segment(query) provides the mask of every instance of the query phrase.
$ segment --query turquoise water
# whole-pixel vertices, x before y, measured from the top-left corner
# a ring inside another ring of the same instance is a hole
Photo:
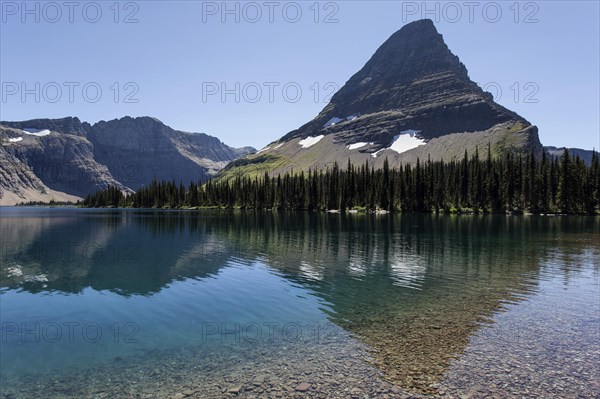
[[[151,397],[166,397],[182,389],[181,375],[193,380],[197,397],[232,395],[264,388],[253,380],[262,374],[281,374],[268,388],[284,387],[301,372],[316,390],[335,392],[328,371],[344,368],[338,378],[353,376],[378,386],[389,382],[407,391],[424,395],[447,396],[483,392],[493,386],[492,396],[590,397],[598,392],[600,333],[600,220],[592,217],[548,217],[290,214],[212,211],[169,211],[2,208],[0,231],[2,246],[0,276],[0,375],[4,397],[100,397],[104,394],[122,394],[133,386]],[[241,391],[223,392],[223,377],[227,386],[241,386]],[[286,375],[289,366],[296,376]]]

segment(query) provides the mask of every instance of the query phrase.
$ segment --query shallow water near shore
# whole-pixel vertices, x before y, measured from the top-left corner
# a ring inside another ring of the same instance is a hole
[[[1,260],[0,275],[0,398],[209,397],[501,397],[592,398],[600,389],[600,218],[588,217],[384,215],[361,215],[222,211],[89,210],[83,209],[1,208],[0,213]]]

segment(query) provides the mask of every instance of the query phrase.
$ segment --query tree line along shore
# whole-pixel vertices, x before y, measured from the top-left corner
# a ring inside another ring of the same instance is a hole
[[[392,169],[386,159],[383,169],[375,169],[368,164],[340,166],[336,164],[324,170],[282,174],[275,176],[248,177],[241,176],[225,180],[211,180],[204,184],[191,182],[188,186],[170,181],[153,181],[147,186],[131,194],[125,194],[115,186],[87,196],[80,205],[86,207],[176,208],[202,208],[327,211],[473,213],[600,214],[600,170],[598,154],[595,152],[589,165],[565,151],[560,158],[553,158],[543,154],[540,158],[530,154],[509,154],[495,159],[488,150],[487,156],[481,157],[478,152],[470,156],[465,152],[462,160],[447,163],[429,160]]]

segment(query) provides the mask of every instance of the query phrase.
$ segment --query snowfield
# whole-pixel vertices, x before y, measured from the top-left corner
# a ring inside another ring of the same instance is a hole
[[[26,134],[35,136],[40,137],[46,136],[50,134],[50,130],[44,129],[36,129],[26,128],[28,129],[23,129],[23,132]]]
[[[421,139],[416,137],[416,135],[419,131],[412,130],[403,131],[400,135],[394,137],[394,143],[388,148],[400,154],[407,151],[422,145],[424,145],[427,143]]]
[[[382,151],[388,150],[392,150],[400,154],[410,150],[426,144],[426,141],[417,137],[416,134],[421,132],[417,130],[408,129],[410,130],[402,131],[399,133],[401,134],[394,137],[394,142],[387,148],[382,149],[372,154],[372,158],[377,158],[378,154]]]
[[[16,138],[9,138],[9,142],[13,143],[22,141],[23,139],[23,137],[18,137]]]
[[[357,143],[351,144],[346,147],[350,150],[358,149],[370,144],[374,144],[373,143],[359,142]]]
[[[320,135],[315,137],[310,136],[304,139],[299,141],[299,144],[304,148],[308,148],[319,142],[320,140],[324,138],[324,135]]]

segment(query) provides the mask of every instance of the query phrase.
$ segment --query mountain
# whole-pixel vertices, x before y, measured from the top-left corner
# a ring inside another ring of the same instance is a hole
[[[557,158],[561,157],[566,148],[571,156],[577,156],[583,160],[587,165],[591,165],[594,151],[592,150],[587,150],[576,148],[570,148],[560,147],[560,148],[552,146],[547,146],[543,149],[551,156]]]
[[[538,137],[538,129],[522,117],[494,102],[492,95],[484,91],[470,79],[466,68],[447,46],[431,20],[420,20],[405,25],[382,45],[360,71],[350,78],[347,82],[332,98],[330,102],[314,119],[267,146],[257,153],[233,162],[219,174],[222,178],[241,174],[260,175],[266,172],[274,174],[291,170],[306,170],[327,167],[337,162],[343,166],[349,160],[355,163],[369,162],[376,167],[381,167],[387,157],[392,167],[404,163],[415,163],[417,159],[451,160],[463,157],[465,149],[472,154],[477,147],[481,153],[490,145],[495,155],[509,151],[534,151],[540,155],[543,150]]]
[[[232,160],[254,151],[251,147],[237,149],[225,145],[217,138],[201,133],[190,133],[174,130],[156,119],[149,117],[130,118],[126,117],[106,122],[101,121],[93,125],[72,117],[60,119],[38,119],[20,122],[0,122],[0,204],[9,205],[26,201],[73,200],[113,185],[125,191],[135,190],[149,183],[152,179],[181,181],[187,184],[191,181],[204,181],[213,176]]]

